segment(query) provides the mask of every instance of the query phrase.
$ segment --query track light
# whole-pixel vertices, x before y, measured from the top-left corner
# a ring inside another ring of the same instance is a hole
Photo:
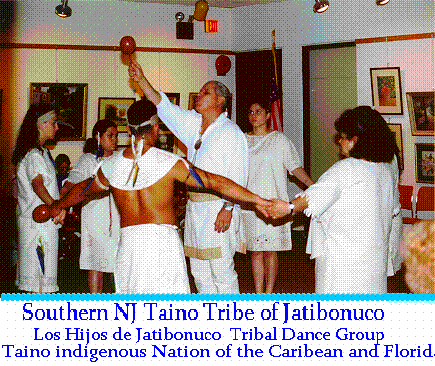
[[[71,16],[72,12],[71,8],[66,4],[68,4],[68,0],[62,0],[62,4],[57,6],[55,9],[55,12],[58,16],[63,18]]]
[[[383,5],[387,4],[390,0],[376,0],[376,4],[379,5]]]
[[[329,1],[325,0],[315,0],[315,4],[313,7],[313,11],[316,13],[322,13],[328,9],[329,5]]]

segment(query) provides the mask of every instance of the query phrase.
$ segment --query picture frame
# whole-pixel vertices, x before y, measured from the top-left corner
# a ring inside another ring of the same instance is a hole
[[[401,124],[397,123],[387,123],[388,126],[393,133],[399,150],[398,163],[399,169],[402,170],[404,169],[403,147],[402,131],[402,127]]]
[[[415,143],[415,158],[416,180],[417,183],[425,183],[434,184],[434,143]]]
[[[98,97],[98,119],[108,119],[112,120],[116,123],[117,127],[118,133],[123,132],[127,132],[127,111],[130,106],[134,103],[136,99],[132,97]]]
[[[372,103],[374,107],[380,114],[387,115],[403,115],[402,90],[401,86],[400,69],[399,67],[388,67],[384,68],[370,68],[372,96]]]
[[[194,105],[195,99],[198,93],[196,92],[190,92],[189,95],[188,109],[190,110],[193,109]],[[229,100],[227,108],[228,114],[228,118],[231,119],[232,105],[232,95],[231,93]]]
[[[180,104],[180,93],[165,93],[168,98],[170,101],[172,103],[179,106]],[[163,131],[170,131],[168,127],[162,123],[160,126],[160,130]]]
[[[87,108],[88,90],[88,84],[82,83],[48,83],[44,82],[40,83],[30,82],[29,104],[38,103],[46,103],[51,105],[55,108],[59,108],[60,118],[58,122],[59,129],[56,135],[58,140],[82,141],[86,139]]]
[[[406,95],[410,122],[412,135],[427,135],[429,136],[434,135],[434,97],[435,93],[432,91],[428,92],[407,92]]]

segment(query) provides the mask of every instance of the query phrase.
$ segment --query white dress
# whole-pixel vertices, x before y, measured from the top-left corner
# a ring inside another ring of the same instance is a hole
[[[32,182],[35,177],[42,175],[45,188],[53,199],[59,199],[59,194],[55,170],[47,149],[41,151],[35,148],[27,153],[17,166],[18,207],[16,212],[19,238],[17,275],[16,284],[20,290],[31,292],[55,292],[59,290],[57,283],[58,245],[58,228],[51,219],[44,223],[36,223],[32,218],[33,209],[44,203],[37,195],[32,188]],[[43,274],[36,250],[41,244],[44,251],[44,274]]]
[[[347,158],[336,163],[321,176],[318,181],[304,192],[308,201],[308,207],[304,213],[312,218],[307,246],[307,251],[316,261],[315,275],[316,293],[385,293],[387,289],[387,275],[391,275],[400,268],[401,260],[398,253],[401,225],[398,185],[399,176],[396,159],[391,163],[375,163],[353,158]]]
[[[249,150],[249,173],[247,189],[265,198],[277,198],[288,201],[287,184],[287,171],[291,172],[295,169],[301,166],[298,154],[292,142],[282,133],[277,131],[274,131],[264,136],[259,136],[246,134]],[[253,251],[279,251],[291,249],[291,222],[281,225],[277,225],[276,221],[262,217],[260,219],[253,210],[242,210],[242,227],[244,236],[247,243],[247,249]]]
[[[91,197],[82,203],[81,222],[81,244],[80,269],[113,273],[116,254],[120,236],[120,218],[113,198],[111,194],[101,198],[97,198]],[[75,184],[87,179],[93,175],[98,165],[94,154],[86,153],[81,156],[76,166],[73,168],[68,177],[68,181]]]

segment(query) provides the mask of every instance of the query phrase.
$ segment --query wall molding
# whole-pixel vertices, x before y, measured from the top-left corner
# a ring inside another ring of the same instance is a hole
[[[16,43],[0,43],[0,48],[17,48],[40,49],[57,49],[80,50],[112,51],[120,51],[120,46],[110,46],[88,45],[81,45],[59,44],[38,44]],[[136,47],[136,51],[143,52],[175,53],[186,53],[209,54],[218,54],[235,55],[237,52],[226,50],[211,50],[203,49],[181,48],[170,48],[148,47]]]
[[[355,42],[356,44],[369,43],[383,42],[394,41],[398,41],[409,40],[420,39],[433,38],[435,33],[433,32],[431,33],[426,33],[412,34],[406,35],[388,36],[380,37],[368,38],[356,39]]]

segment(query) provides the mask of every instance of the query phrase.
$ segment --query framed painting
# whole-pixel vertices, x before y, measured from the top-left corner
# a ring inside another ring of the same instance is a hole
[[[87,102],[88,94],[88,84],[66,83],[30,83],[30,92],[29,103],[46,103],[52,105],[54,108],[59,109],[60,117],[58,121],[59,129],[57,133],[58,140],[74,140],[78,141],[86,139]]]
[[[416,182],[421,183],[425,183],[434,184],[434,143],[415,143],[415,156],[416,178]]]
[[[104,97],[99,97],[98,102],[98,119],[109,119],[114,121],[117,126],[118,132],[127,132],[127,111],[130,106],[135,102],[135,98]]]
[[[388,67],[386,68],[370,68],[371,78],[372,102],[375,109],[380,113],[386,115],[403,115],[402,93],[401,90],[400,67]]]
[[[399,154],[398,161],[399,169],[402,170],[404,169],[403,148],[402,132],[402,128],[401,124],[391,123],[388,124],[388,126],[393,133],[399,150]]]
[[[195,99],[198,93],[191,92],[190,94],[189,92],[189,97],[188,108],[189,110],[193,109],[194,105]],[[230,96],[227,108],[228,114],[228,118],[231,119],[232,103],[232,95],[230,95]]]
[[[170,101],[172,103],[179,106],[180,104],[180,93],[165,93],[168,98]],[[169,132],[169,130],[167,126],[162,123],[160,126],[160,130],[162,131]],[[168,150],[167,148],[166,150]]]
[[[432,92],[410,92],[406,93],[409,116],[411,127],[412,135],[434,135],[434,94],[433,90]]]

